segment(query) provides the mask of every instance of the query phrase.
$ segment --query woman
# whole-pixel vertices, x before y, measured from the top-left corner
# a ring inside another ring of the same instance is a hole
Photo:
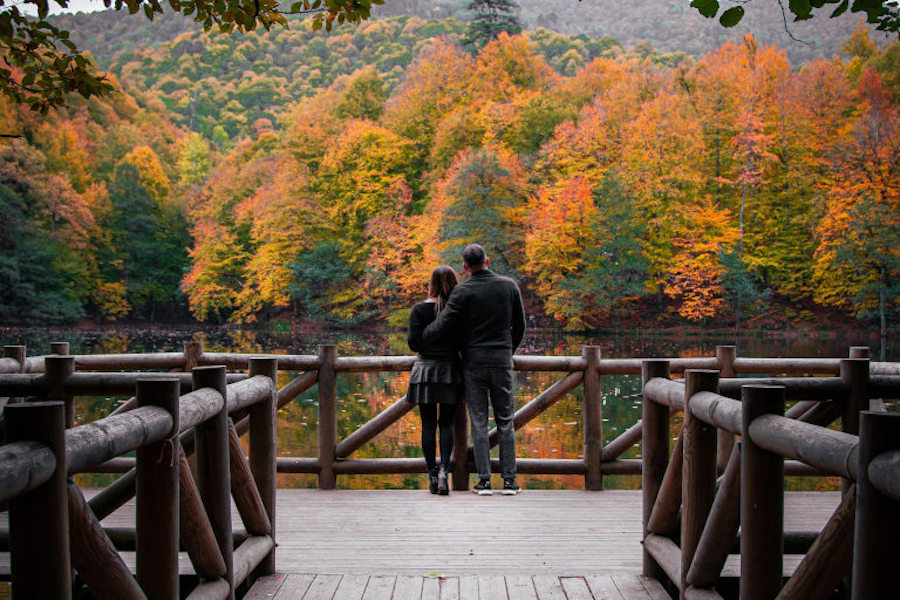
[[[418,405],[422,421],[421,444],[428,469],[430,493],[445,495],[449,493],[447,478],[451,453],[454,441],[454,423],[457,404],[463,403],[462,382],[457,340],[449,337],[424,343],[422,339],[423,331],[443,309],[452,290],[457,284],[457,278],[453,269],[446,265],[435,268],[430,279],[427,299],[414,305],[410,313],[408,344],[411,350],[418,352],[418,356],[412,368],[407,401]],[[435,435],[439,428],[440,465],[436,465],[436,450]]]

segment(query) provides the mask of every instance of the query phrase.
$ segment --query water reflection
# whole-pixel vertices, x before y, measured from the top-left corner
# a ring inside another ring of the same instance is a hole
[[[131,330],[118,328],[101,330],[49,330],[25,329],[0,331],[0,344],[26,344],[29,355],[47,353],[51,341],[70,341],[70,353],[99,353],[181,351],[185,339],[202,341],[207,352],[317,354],[319,344],[337,343],[339,355],[408,355],[404,332],[380,331],[357,334],[345,331],[296,330],[291,332],[269,332],[232,328],[212,328]],[[579,355],[583,344],[599,345],[604,358],[713,356],[716,346],[734,340],[700,335],[667,336],[660,333],[634,332],[628,335],[578,335],[550,331],[530,333],[523,342],[523,354]],[[517,452],[520,457],[573,459],[583,457],[582,401],[580,386],[517,433]],[[339,440],[345,437],[406,393],[408,373],[347,373],[337,378]],[[819,332],[814,336],[741,338],[738,343],[739,355],[766,357],[846,357],[850,345],[871,345],[873,357],[881,353],[881,348],[865,334],[837,335]],[[317,394],[315,386],[279,412],[278,451],[280,456],[315,457],[317,449]],[[603,440],[607,444],[641,418],[640,376],[608,375],[602,376]],[[419,457],[419,417],[414,410],[353,454],[354,458],[395,457]],[[416,488],[424,486],[424,477],[416,474],[339,476],[339,488]],[[560,373],[519,373],[517,381],[517,406],[521,407],[560,378]],[[123,398],[97,397],[78,399],[76,414],[78,422],[88,422],[106,416]],[[583,488],[583,477],[524,475],[521,480],[526,488]],[[787,489],[834,489],[835,479],[789,478]],[[315,487],[314,475],[279,474],[279,487]],[[603,479],[605,488],[638,488],[641,482],[638,476],[608,476]],[[106,485],[114,478],[108,474],[79,478],[83,485]],[[286,385],[298,372],[279,373],[279,387]],[[621,458],[640,458],[639,444],[624,454]],[[885,355],[894,360],[889,347]]]

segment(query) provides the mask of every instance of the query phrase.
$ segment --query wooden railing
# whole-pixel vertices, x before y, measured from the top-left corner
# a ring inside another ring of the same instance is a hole
[[[422,458],[354,458],[352,454],[414,408],[401,397],[341,441],[337,435],[337,378],[347,373],[409,371],[413,356],[339,357],[334,346],[321,346],[318,355],[259,355],[205,352],[198,342],[186,342],[183,352],[68,356],[68,344],[53,344],[54,355],[27,357],[23,346],[7,346],[0,364],[0,405],[9,402],[0,429],[10,443],[0,449],[0,502],[10,498],[10,522],[27,523],[30,517],[12,516],[34,500],[21,501],[42,486],[58,482],[46,497],[71,497],[68,520],[86,524],[100,547],[137,547],[137,584],[114,583],[122,588],[151,585],[142,573],[143,556],[156,555],[140,541],[150,518],[139,514],[136,530],[103,530],[97,523],[137,494],[137,506],[169,502],[152,510],[173,513],[170,496],[142,492],[141,471],[150,472],[146,457],[183,448],[167,475],[178,472],[181,539],[202,582],[192,593],[194,598],[229,597],[249,573],[273,571],[275,472],[316,473],[320,489],[334,488],[339,475],[359,473],[402,473],[426,471]],[[734,345],[717,347],[716,356],[655,361],[643,359],[602,359],[598,347],[586,346],[580,356],[514,356],[517,371],[562,373],[561,377],[517,410],[514,424],[518,430],[581,385],[584,443],[582,459],[519,458],[520,473],[583,475],[586,489],[599,490],[605,474],[643,475],[646,563],[649,575],[668,574],[679,588],[698,597],[709,591],[710,567],[698,567],[704,577],[688,579],[696,555],[731,547],[735,536],[718,532],[726,525],[715,525],[712,542],[700,542],[702,528],[718,469],[726,474],[718,494],[728,493],[723,510],[712,522],[733,525],[740,444],[734,445],[741,423],[728,396],[738,397],[744,385],[772,385],[773,379],[734,379],[734,374],[824,375],[816,378],[780,377],[777,381],[789,390],[787,398],[798,401],[787,414],[809,423],[825,424],[840,416],[848,429],[869,398],[897,397],[900,364],[840,359],[773,359],[737,357]],[[62,422],[72,426],[77,395],[135,395],[101,421],[70,428],[61,447],[14,422],[17,413],[26,414],[40,405],[19,402],[24,395],[59,401],[52,410],[63,410]],[[293,400],[318,384],[318,451],[315,457],[275,457],[274,411]],[[604,375],[644,374],[643,419],[603,446],[601,385]],[[60,496],[58,464],[66,464],[65,475],[81,471],[126,473],[85,504],[73,484]],[[452,463],[454,489],[465,489],[473,469],[465,411],[458,411],[457,434]],[[21,587],[38,578],[29,558],[47,543],[28,545],[38,537],[11,532],[8,545],[12,545]],[[833,473],[830,464],[801,452],[783,467],[786,473],[801,475]],[[668,461],[669,416],[684,409],[686,397],[707,412],[688,412],[684,431]],[[167,386],[182,397],[165,411],[147,406],[149,393],[140,387]],[[228,505],[228,480],[249,536],[235,549]],[[716,372],[717,394],[688,394],[684,390],[711,386],[703,370]],[[881,466],[873,480],[896,486],[895,466]],[[93,587],[129,580],[130,574],[120,563],[118,576],[97,577]],[[77,562],[90,553],[80,549],[71,561],[80,574],[100,561]],[[250,430],[250,464],[248,468],[237,437]],[[153,560],[154,570],[172,573],[171,554]],[[183,457],[197,451],[197,481],[195,485]],[[300,372],[288,383],[276,391],[277,370]],[[706,425],[701,443],[689,434],[695,422],[716,425],[718,433]],[[642,441],[642,460],[628,460],[619,457]],[[166,542],[153,543],[171,550],[173,536],[167,533]],[[868,355],[865,348],[851,348],[851,357]],[[685,382],[669,381],[667,377],[685,372]],[[120,422],[128,433],[109,433]],[[137,458],[119,456],[140,447]],[[856,475],[838,471],[859,487]],[[228,414],[235,423],[221,433]],[[120,372],[150,369],[185,372]],[[169,598],[171,591],[148,597]],[[226,368],[250,372],[226,374]],[[693,444],[704,450],[699,460]],[[262,405],[271,417],[261,417]],[[680,547],[674,541],[681,528]],[[132,597],[117,591],[112,597]]]
[[[278,472],[316,474],[320,489],[333,489],[340,474],[388,474],[425,472],[425,463],[423,458],[354,458],[353,454],[415,407],[401,398],[342,440],[337,437],[337,377],[347,373],[374,372],[401,372],[410,370],[414,356],[339,357],[334,346],[321,346],[318,355],[259,355],[276,360],[280,371],[299,371],[299,375],[277,392],[277,408],[282,408],[318,383],[318,444],[316,457],[277,457]],[[607,474],[641,475],[641,460],[620,458],[641,439],[643,427],[640,421],[603,446],[602,377],[606,375],[641,375],[642,359],[602,359],[598,347],[585,346],[581,356],[514,356],[514,367],[521,372],[558,372],[564,375],[516,411],[514,422],[518,430],[577,388],[582,386],[583,450],[581,459],[556,459],[548,457],[518,459],[518,471],[525,474],[583,475],[586,490],[602,490],[602,477]],[[246,371],[252,354],[204,352],[200,342],[185,342],[183,352],[112,355],[75,355],[74,366],[60,371],[49,357],[26,357],[22,346],[6,346],[0,364],[0,373],[22,373],[14,376],[0,374],[0,395],[21,396],[57,389],[66,402],[68,424],[74,423],[74,396],[86,394],[125,395],[133,393],[135,373],[96,372],[147,369],[184,370],[180,373],[142,374],[146,377],[179,377],[184,391],[190,390],[190,370],[196,366],[223,365],[230,369]],[[683,358],[669,360],[671,373],[682,373],[687,369],[718,369],[726,376],[741,374],[840,374],[840,359],[778,359],[737,357],[734,346],[718,346],[715,357]],[[458,411],[456,444],[452,459],[453,488],[460,491],[468,488],[468,475],[474,471],[465,411]],[[872,363],[870,386],[875,389],[883,378],[900,373],[900,365],[893,363]],[[97,471],[123,472],[133,468],[133,459],[121,458],[94,467]],[[719,461],[724,465],[730,453],[731,438],[720,434]],[[61,355],[68,354],[68,343],[55,343],[51,349]],[[135,405],[133,397],[114,412],[128,411]],[[247,422],[236,422],[237,432],[245,434]],[[227,375],[232,383],[247,375],[235,373]],[[491,446],[497,445],[496,431],[490,433]],[[492,469],[498,470],[498,459],[492,459]],[[868,352],[862,348],[853,348],[851,352]]]
[[[277,392],[278,409],[318,384],[318,449],[315,457],[277,457],[277,472],[316,474],[320,489],[333,489],[340,474],[392,474],[426,471],[423,458],[354,458],[352,454],[415,407],[401,398],[342,440],[337,440],[337,377],[345,373],[410,371],[415,356],[338,357],[335,346],[321,346],[318,355],[262,355],[277,360],[279,370],[301,373]],[[586,489],[600,491],[604,474],[640,475],[641,460],[619,458],[642,438],[640,422],[603,447],[601,376],[608,374],[640,374],[641,359],[601,359],[598,346],[585,346],[581,356],[514,356],[514,368],[521,372],[558,372],[564,375],[515,412],[514,423],[519,430],[578,387],[582,386],[583,457],[575,459],[521,458],[517,461],[520,474],[583,475]],[[66,401],[67,424],[74,424],[74,397],[81,394],[129,395],[139,374],[101,371],[158,369],[190,371],[194,366],[221,365],[237,370],[247,370],[251,354],[205,352],[199,342],[186,342],[182,352],[112,355],[77,355],[62,368],[54,356],[26,357],[22,346],[6,346],[0,364],[0,379],[0,395],[17,396],[55,393]],[[456,443],[451,464],[454,490],[466,490],[474,465],[468,438],[466,411],[457,411]],[[673,359],[672,370],[679,373],[687,368],[715,368],[720,358]],[[118,458],[93,467],[97,472],[124,472],[134,467],[134,459]],[[189,374],[144,374],[153,377],[180,377],[183,390],[190,390]],[[51,349],[61,355],[69,353],[67,343],[55,343]],[[115,410],[116,415],[135,407],[134,397]],[[490,431],[491,447],[498,443],[496,431]],[[247,423],[237,422],[236,430],[243,435]],[[229,375],[231,381],[239,381],[244,375],[237,373]],[[492,469],[498,470],[498,459],[492,459]]]
[[[681,598],[709,600],[735,596],[721,576],[727,558],[739,539],[740,568],[739,595],[742,600],[810,600],[830,598],[846,576],[851,575],[853,600],[895,597],[900,581],[900,413],[885,413],[880,398],[900,398],[900,376],[879,374],[896,372],[896,365],[870,366],[867,358],[849,358],[837,363],[759,359],[734,360],[734,370],[763,369],[776,373],[817,372],[838,377],[748,379],[720,378],[727,370],[687,370],[682,382],[669,379],[670,367],[668,361],[644,361],[643,471],[645,575],[668,580]],[[844,479],[843,500],[821,533],[783,531],[785,474],[836,475]],[[783,583],[783,552],[806,554],[787,584]],[[669,458],[669,415],[683,411],[683,426]],[[732,444],[728,461],[717,464],[717,447],[724,437]],[[839,417],[842,431],[827,427]],[[850,355],[865,355],[862,349],[854,349]],[[786,401],[795,401],[786,412]]]
[[[6,444],[0,447],[0,503],[8,502],[9,534],[5,544],[11,552],[11,577],[15,599],[72,598],[72,567],[95,598],[125,599],[234,599],[235,588],[249,577],[274,573],[275,445],[275,383],[278,368],[274,359],[250,359],[250,376],[228,386],[224,366],[194,367],[189,381],[166,374],[74,374],[76,357],[48,356],[41,359],[44,375],[5,375],[0,388],[3,394],[42,397],[46,401],[14,402],[4,409]],[[136,391],[132,408],[91,423],[66,428],[74,394],[127,390]],[[70,477],[134,450],[134,468],[88,501]],[[135,496],[135,527],[115,531],[103,529],[99,521]],[[198,582],[188,594],[182,594],[178,555],[180,545],[186,550]],[[249,464],[228,415],[246,421],[249,432]],[[231,517],[232,496],[247,534],[235,541]],[[135,576],[113,543],[135,550]],[[188,383],[193,391],[180,396],[180,388]],[[195,471],[187,464],[190,453],[195,457]]]

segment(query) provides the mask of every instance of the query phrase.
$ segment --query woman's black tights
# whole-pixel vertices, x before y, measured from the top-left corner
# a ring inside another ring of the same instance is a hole
[[[439,426],[440,450],[441,464],[449,471],[450,458],[454,441],[454,423],[457,404],[440,404],[440,412],[437,404],[420,404],[419,406],[422,424],[421,441],[423,452],[429,472],[437,469],[436,458],[436,434]]]

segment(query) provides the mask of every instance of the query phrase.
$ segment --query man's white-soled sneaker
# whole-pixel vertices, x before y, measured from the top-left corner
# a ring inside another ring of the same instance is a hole
[[[492,495],[493,493],[490,480],[486,479],[481,479],[474,487],[472,491],[477,494],[487,496]]]
[[[521,487],[517,483],[515,478],[505,478],[503,488],[501,493],[504,495],[515,495],[521,491]]]

